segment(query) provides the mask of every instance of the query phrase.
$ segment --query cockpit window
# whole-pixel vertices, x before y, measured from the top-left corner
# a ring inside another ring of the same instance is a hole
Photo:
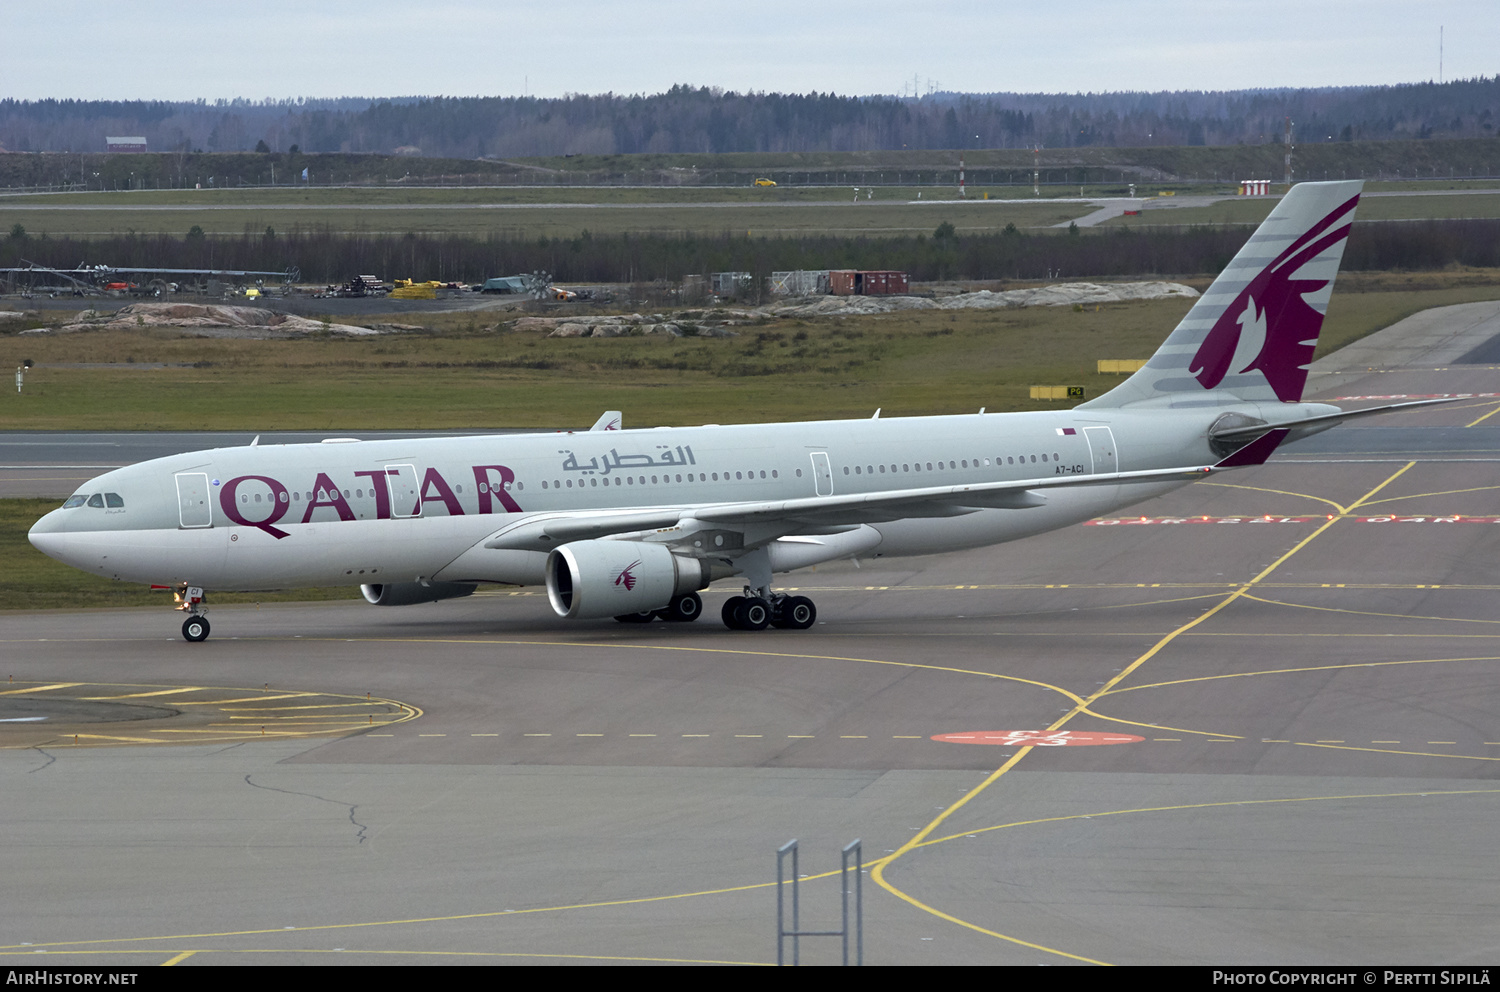
[[[83,495],[74,495],[64,503],[62,508],[67,509],[75,508],[83,505],[86,501],[87,497]]]
[[[122,497],[116,493],[105,493],[105,502],[107,507],[114,508],[119,508],[125,506]]]
[[[104,500],[102,494],[93,494],[88,499],[87,504],[89,507],[98,508],[102,508],[104,505]]]

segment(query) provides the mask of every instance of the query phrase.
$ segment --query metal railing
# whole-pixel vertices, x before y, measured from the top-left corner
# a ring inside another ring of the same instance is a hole
[[[863,965],[862,853],[861,840],[857,838],[842,849],[839,874],[841,885],[841,929],[831,931],[804,931],[800,929],[800,899],[798,863],[798,841],[793,839],[777,850],[777,966],[785,965],[785,944],[790,937],[792,945],[792,965],[800,965],[800,938],[805,937],[842,937],[842,965],[851,965],[850,947],[851,933],[854,939],[854,965]],[[788,856],[791,860],[791,921],[788,930],[785,909],[787,883],[785,866]],[[852,871],[854,905],[852,929],[850,902],[851,888],[850,877]]]

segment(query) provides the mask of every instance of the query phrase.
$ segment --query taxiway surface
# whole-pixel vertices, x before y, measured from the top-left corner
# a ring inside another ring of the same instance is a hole
[[[1260,468],[1222,474],[1108,520],[969,554],[824,567],[787,578],[818,603],[822,620],[811,632],[729,632],[714,622],[643,627],[555,621],[543,595],[525,589],[396,610],[344,603],[215,609],[213,639],[187,645],[167,610],[5,615],[0,694],[0,819],[9,865],[0,879],[0,959],[8,963],[774,962],[776,847],[801,840],[803,926],[837,926],[837,849],[863,839],[866,963],[1492,963],[1500,886],[1490,838],[1500,809],[1500,591],[1495,369],[1481,364],[1424,364],[1419,350],[1390,370],[1316,369],[1319,397],[1446,393],[1490,394],[1327,433]],[[88,702],[148,708],[135,721],[76,722]],[[835,962],[836,941],[803,941],[803,962]]]

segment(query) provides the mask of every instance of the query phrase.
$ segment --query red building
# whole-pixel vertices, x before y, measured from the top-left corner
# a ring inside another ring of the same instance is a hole
[[[901,295],[909,292],[909,275],[905,272],[885,270],[831,270],[829,274],[829,292],[833,295]]]

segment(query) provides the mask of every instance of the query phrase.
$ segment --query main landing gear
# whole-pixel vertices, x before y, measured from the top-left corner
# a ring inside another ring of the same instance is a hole
[[[814,603],[806,597],[772,593],[758,594],[747,586],[744,595],[732,597],[725,602],[721,614],[724,624],[732,630],[760,630],[770,627],[799,630],[808,629],[816,623],[817,611]],[[616,616],[619,623],[649,623],[658,619],[670,622],[692,622],[702,614],[702,599],[696,592],[676,597],[666,608]],[[183,636],[189,636],[185,624]]]
[[[762,547],[743,555],[738,561],[745,579],[744,595],[732,597],[724,603],[721,616],[727,628],[739,630],[762,630],[768,626],[799,630],[807,629],[815,624],[817,615],[816,607],[809,598],[771,592],[772,568],[767,551]]]
[[[174,590],[174,599],[178,604],[177,609],[188,614],[182,626],[182,635],[186,641],[195,643],[206,640],[210,632],[210,624],[205,615],[206,610],[203,604],[205,598],[203,588],[183,585]]]
[[[696,591],[677,596],[667,606],[660,609],[616,616],[617,621],[623,623],[649,623],[658,618],[668,622],[693,622],[702,614],[702,600]]]
[[[723,605],[721,617],[727,628],[741,630],[762,630],[768,626],[798,630],[809,629],[816,621],[817,611],[814,603],[806,597],[781,594],[757,595],[756,591],[746,587],[746,595],[730,597]]]

